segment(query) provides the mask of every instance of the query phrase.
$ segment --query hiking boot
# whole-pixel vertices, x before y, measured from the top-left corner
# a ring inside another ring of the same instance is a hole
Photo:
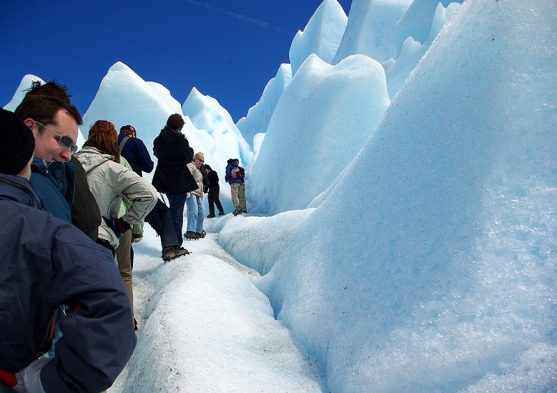
[[[196,232],[191,231],[187,231],[184,235],[185,238],[189,240],[197,240],[198,238]]]
[[[175,258],[176,258],[176,254],[175,249],[174,247],[166,247],[165,249],[164,247],[162,254],[162,258],[164,262],[167,262]]]
[[[167,262],[177,258],[191,253],[186,249],[182,247],[168,247],[163,250],[162,260],[163,258],[164,262]]]
[[[207,231],[203,230],[200,232],[196,232],[197,237],[200,238],[204,238],[206,236],[206,232]]]
[[[226,214],[224,213],[226,212],[222,211],[220,213],[219,211],[219,216],[222,216]]]
[[[234,212],[234,216],[235,216],[239,215],[243,213],[247,213],[247,210],[245,209],[238,209]]]
[[[190,254],[190,252],[186,249],[182,247],[177,247],[173,250],[175,251],[176,258],[186,255]]]
[[[215,215],[214,214],[210,214],[206,217],[209,218],[215,218]]]
[[[175,247],[174,249],[174,253],[177,255],[172,259],[180,258],[178,257],[184,257],[182,256],[187,255],[191,253],[183,247]]]

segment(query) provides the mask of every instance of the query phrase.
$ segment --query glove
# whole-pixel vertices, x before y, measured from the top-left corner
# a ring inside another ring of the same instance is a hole
[[[110,218],[112,219],[105,219],[106,223],[115,234],[119,239],[123,234],[129,230],[130,230],[131,226],[121,218],[114,219]]]
[[[17,385],[13,387],[13,390],[18,393],[32,393],[30,392],[44,393],[44,389],[40,377],[41,371],[48,361],[52,360],[48,358],[42,358],[34,361],[27,366],[23,369],[16,373]]]

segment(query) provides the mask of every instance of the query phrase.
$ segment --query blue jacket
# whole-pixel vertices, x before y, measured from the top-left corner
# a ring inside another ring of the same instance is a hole
[[[64,162],[55,162],[49,163],[34,157],[31,168],[32,172],[30,182],[44,204],[45,209],[55,216],[67,222],[71,223],[71,206],[74,196],[74,169],[72,165]]]
[[[143,171],[149,173],[153,170],[154,164],[148,151],[145,145],[141,139],[130,137],[129,136],[121,151],[121,155],[126,159],[131,166],[134,172],[141,176]],[[120,133],[118,137],[118,142],[119,146],[126,135]]]
[[[60,220],[43,210],[38,209],[40,201],[27,180],[21,177],[0,174],[0,215],[3,223],[0,227],[0,369],[16,372],[25,367],[46,349],[49,320],[59,305],[66,304],[73,310],[57,321],[64,336],[55,344],[55,356],[40,370],[40,378],[45,392],[99,392],[109,387],[121,371],[131,355],[136,342],[128,297],[118,270],[110,252],[95,243],[75,227]]]
[[[238,176],[234,179],[231,175],[232,170],[233,170],[240,167],[235,163],[231,163],[227,165],[225,172],[225,181],[231,184],[239,183],[243,183],[243,179],[240,177],[240,173],[238,168]]]

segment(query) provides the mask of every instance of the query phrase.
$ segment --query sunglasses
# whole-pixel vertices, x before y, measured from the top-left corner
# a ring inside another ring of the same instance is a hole
[[[55,131],[41,123],[35,120],[35,123],[51,132],[55,135],[55,138],[60,146],[64,148],[69,148],[71,152],[71,154],[74,154],[77,150],[77,146],[72,138],[66,135],[63,135]]]

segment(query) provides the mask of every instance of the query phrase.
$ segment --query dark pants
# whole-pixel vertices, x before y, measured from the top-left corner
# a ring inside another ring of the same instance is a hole
[[[209,188],[208,195],[208,202],[210,215],[215,216],[214,205],[215,203],[219,211],[219,213],[224,213],[224,210],[219,198],[220,188],[220,187],[216,186],[218,187],[213,187]]]
[[[180,236],[177,237],[175,223],[171,215],[171,210],[158,198],[156,205],[149,214],[145,217],[145,221],[150,225],[161,238],[161,244],[162,248],[179,246],[182,244],[181,227],[182,223],[180,221]]]
[[[183,214],[186,200],[186,193],[182,194],[167,194],[169,202],[170,214],[172,219],[174,223],[176,234],[179,239],[182,239]]]

